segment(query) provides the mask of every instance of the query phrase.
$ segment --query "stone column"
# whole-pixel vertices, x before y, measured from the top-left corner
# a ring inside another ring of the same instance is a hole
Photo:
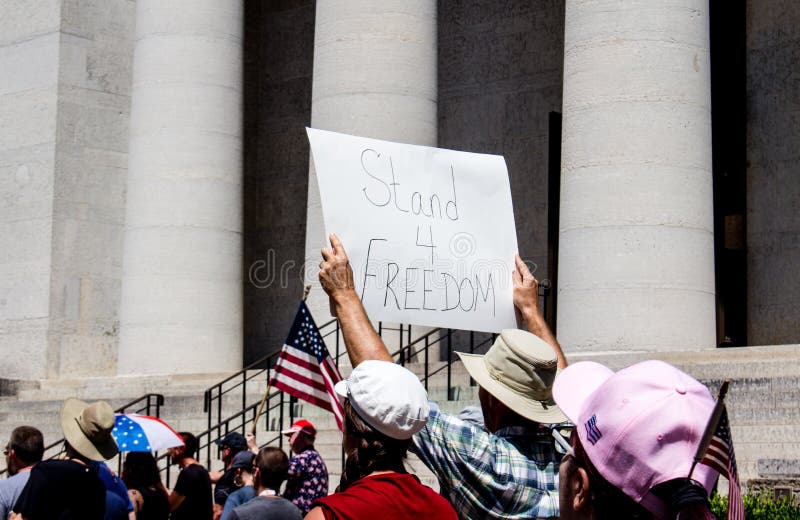
[[[312,127],[368,137],[436,147],[437,141],[437,29],[436,0],[390,0],[379,2],[364,0],[327,0],[316,4],[315,46],[312,98]],[[330,318],[328,300],[318,282],[319,249],[327,244],[315,171],[312,164],[310,171],[306,239],[306,279],[313,287],[307,302],[319,325]]]
[[[231,370],[242,367],[242,289],[241,270],[242,248],[242,2],[238,0],[174,0],[166,3],[159,0],[138,0],[136,7],[136,42],[133,71],[129,172],[128,171],[118,373],[192,373]]]
[[[710,119],[709,27],[707,0],[677,2],[572,0],[566,3],[558,308],[558,337],[567,350],[670,350],[715,347],[715,305]]]
[[[760,345],[800,343],[800,279],[797,275],[800,265],[800,123],[800,79],[797,63],[800,52],[800,3],[784,3],[774,0],[748,0],[746,19],[747,49],[746,54],[747,130],[747,215],[746,219],[747,275],[747,325],[748,345]]]

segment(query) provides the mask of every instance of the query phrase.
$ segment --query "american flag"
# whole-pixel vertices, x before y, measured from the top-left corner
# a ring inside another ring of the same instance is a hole
[[[729,480],[727,520],[744,520],[745,516],[738,478],[738,474],[728,418],[727,410],[723,407],[722,413],[716,430],[710,442],[705,455],[700,463],[712,467]]]
[[[278,359],[270,385],[293,396],[332,412],[341,431],[343,413],[341,405],[333,387],[342,378],[329,353],[305,302],[301,302],[290,331]]]

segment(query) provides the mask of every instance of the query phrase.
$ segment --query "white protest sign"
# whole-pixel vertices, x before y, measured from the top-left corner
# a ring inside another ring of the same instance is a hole
[[[503,157],[396,143],[308,128],[308,132],[319,186],[326,231],[340,236],[353,268],[355,285],[369,316],[375,320],[490,332],[516,327],[512,296],[512,273],[517,244],[508,176]]]

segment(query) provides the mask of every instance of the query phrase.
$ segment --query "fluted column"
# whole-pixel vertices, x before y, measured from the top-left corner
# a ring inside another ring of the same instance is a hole
[[[683,0],[679,2],[572,0],[566,2],[558,307],[558,337],[568,350],[669,350],[715,346],[715,303],[710,119],[709,27],[707,0]]]
[[[374,138],[430,146],[437,145],[437,35],[436,0],[391,0],[376,2],[365,0],[327,0],[316,4],[315,45],[312,99],[312,127]],[[306,240],[306,279],[316,287],[310,294],[308,303],[318,322],[324,322],[329,315],[328,299],[317,283],[319,251],[326,242],[316,175],[312,166],[310,170]]]
[[[123,373],[185,373],[223,371],[242,367],[242,293],[241,270],[242,246],[242,47],[243,13],[241,0],[136,0],[136,46],[134,55],[129,165],[127,190],[118,372]]]

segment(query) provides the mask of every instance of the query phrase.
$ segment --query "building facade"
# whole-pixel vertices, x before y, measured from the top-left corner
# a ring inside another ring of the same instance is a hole
[[[0,374],[8,379],[51,379],[123,374],[201,373],[234,370],[280,347],[306,283],[316,283],[318,252],[324,241],[320,203],[304,128],[308,126],[370,137],[505,156],[508,165],[520,252],[553,287],[545,299],[547,314],[567,352],[711,350],[723,346],[800,344],[800,148],[800,6],[781,0],[688,0],[672,3],[559,0],[508,1],[206,0],[14,0],[0,4],[0,352]],[[326,320],[328,301],[317,287],[308,299],[319,323]]]

